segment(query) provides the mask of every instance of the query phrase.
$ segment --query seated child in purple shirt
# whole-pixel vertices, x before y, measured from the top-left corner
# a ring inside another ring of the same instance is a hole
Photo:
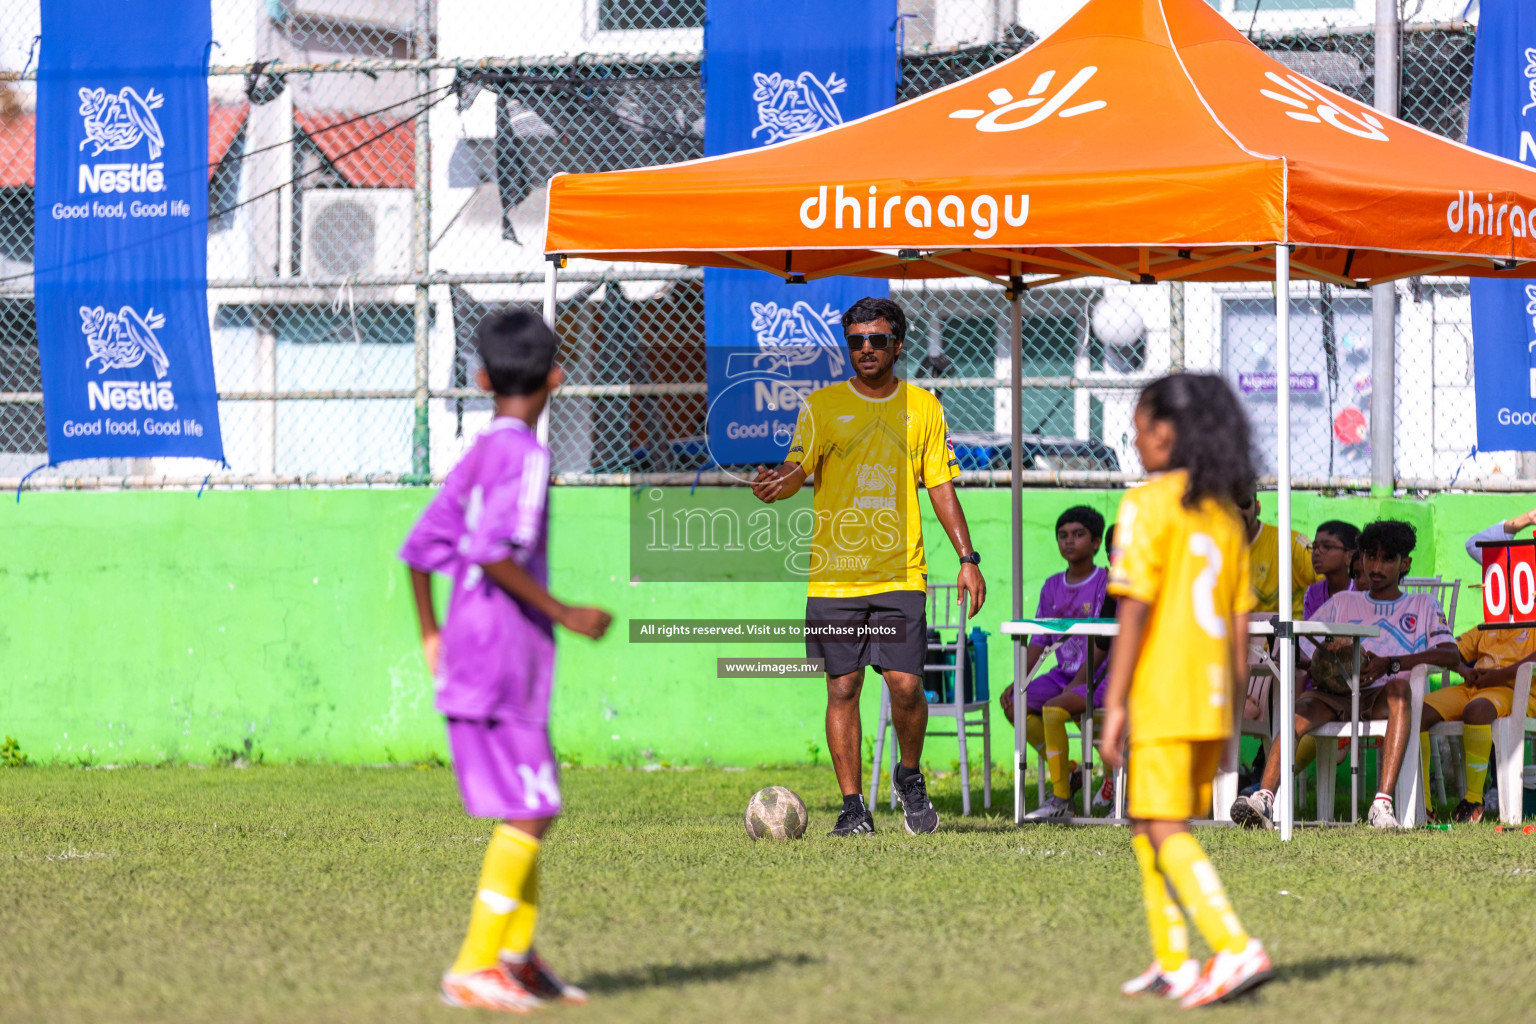
[[[495,418],[455,468],[411,532],[399,555],[408,564],[426,661],[437,682],[436,706],[447,718],[453,765],[468,814],[501,819],[487,849],[467,934],[456,961],[442,979],[441,997],[447,1004],[523,1013],[548,1000],[585,1003],[585,992],[561,980],[532,948],[539,901],[537,860],[542,838],[562,809],[556,764],[548,733],[548,708],[554,666],[554,624],[598,640],[612,619],[602,609],[563,605],[547,592],[548,450],[536,437],[535,424],[564,372],[554,361],[559,342],[548,326],[532,312],[517,310],[489,315],[479,325],[475,339],[482,367],[474,374],[479,387],[495,392]],[[453,585],[447,620],[439,629],[429,576],[435,571],[452,577]]]

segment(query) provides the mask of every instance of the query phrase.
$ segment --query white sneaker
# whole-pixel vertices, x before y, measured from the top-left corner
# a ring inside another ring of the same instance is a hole
[[[1051,794],[1041,806],[1025,815],[1023,821],[1039,821],[1070,818],[1073,816],[1073,808],[1070,800],[1064,799]]]
[[[1219,952],[1207,962],[1199,980],[1181,1002],[1181,1007],[1186,1009],[1222,1002],[1255,988],[1271,979],[1273,971],[1270,959],[1259,940],[1251,938],[1244,950],[1238,953]]]
[[[1273,795],[1263,789],[1249,796],[1239,796],[1234,802],[1230,811],[1230,817],[1234,823],[1245,827],[1269,829],[1273,829]]]
[[[1126,997],[1144,994],[1159,995],[1169,999],[1183,999],[1201,978],[1201,967],[1199,962],[1189,957],[1178,969],[1172,972],[1164,972],[1157,960],[1142,974],[1122,984],[1121,991]]]
[[[1368,811],[1367,822],[1370,827],[1381,829],[1396,829],[1400,827],[1399,823],[1395,816],[1392,800],[1385,796],[1377,796],[1372,802]]]

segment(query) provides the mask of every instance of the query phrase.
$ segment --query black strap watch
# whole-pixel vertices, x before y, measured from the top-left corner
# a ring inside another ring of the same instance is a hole
[[[981,559],[979,552],[973,550],[970,554],[960,557],[958,561],[962,564],[970,564],[979,566]]]
[[[1402,670],[1402,664],[1399,658],[1393,657],[1388,662],[1389,675],[1398,675]]]

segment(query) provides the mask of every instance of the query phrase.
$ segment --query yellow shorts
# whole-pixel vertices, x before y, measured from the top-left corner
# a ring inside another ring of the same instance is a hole
[[[1129,816],[1138,819],[1179,821],[1205,815],[1211,806],[1213,778],[1219,766],[1226,739],[1210,740],[1171,740],[1131,744],[1127,780]]]
[[[1466,707],[1473,700],[1484,699],[1496,706],[1498,717],[1509,716],[1513,708],[1514,694],[1512,687],[1492,687],[1473,690],[1464,684],[1443,688],[1425,696],[1425,705],[1433,709],[1446,721],[1461,721]],[[1527,716],[1536,716],[1536,687],[1533,687],[1526,712]]]

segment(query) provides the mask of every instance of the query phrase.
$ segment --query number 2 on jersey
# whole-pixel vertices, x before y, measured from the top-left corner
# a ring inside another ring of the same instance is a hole
[[[1204,533],[1192,533],[1189,541],[1191,553],[1205,561],[1205,566],[1193,580],[1191,597],[1194,618],[1203,630],[1213,637],[1220,639],[1227,637],[1227,623],[1225,617],[1218,615],[1215,607],[1214,592],[1223,564],[1222,552],[1212,537]]]

